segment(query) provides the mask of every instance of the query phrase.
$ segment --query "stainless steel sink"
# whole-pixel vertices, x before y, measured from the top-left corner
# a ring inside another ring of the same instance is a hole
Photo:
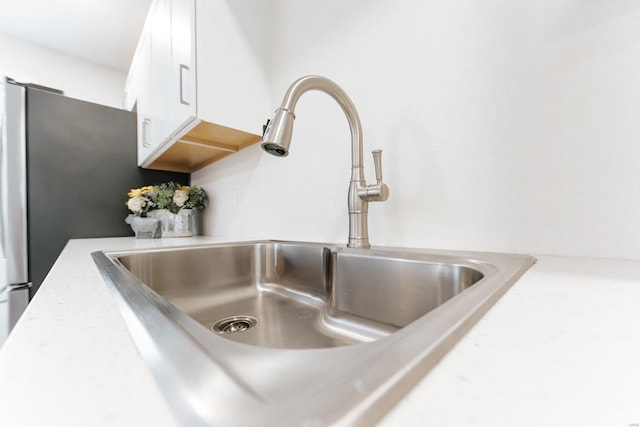
[[[356,249],[328,244],[262,241],[141,251],[94,253],[93,257],[117,301],[133,337],[177,417],[184,425],[370,425],[376,421],[415,384],[536,259],[522,255],[386,248]]]

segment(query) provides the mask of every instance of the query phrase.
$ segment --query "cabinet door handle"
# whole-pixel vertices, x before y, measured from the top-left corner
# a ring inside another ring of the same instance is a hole
[[[180,64],[179,68],[180,72],[180,86],[179,84],[180,92],[180,103],[189,107],[190,103],[184,99],[184,91],[185,93],[184,86],[185,86],[184,79],[184,73],[185,71],[189,72],[189,68],[188,66],[184,64]]]
[[[151,119],[147,118],[145,118],[142,123],[142,135],[143,147],[149,147],[151,146],[150,135],[150,131]]]

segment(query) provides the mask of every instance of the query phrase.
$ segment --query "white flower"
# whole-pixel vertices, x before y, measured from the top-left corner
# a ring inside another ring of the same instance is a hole
[[[189,197],[187,192],[178,189],[177,191],[176,189],[173,197],[173,201],[178,207],[182,207],[188,199]]]
[[[139,214],[143,212],[143,210],[146,206],[147,205],[148,199],[147,199],[143,197],[131,197],[127,202],[127,208],[136,214]]]

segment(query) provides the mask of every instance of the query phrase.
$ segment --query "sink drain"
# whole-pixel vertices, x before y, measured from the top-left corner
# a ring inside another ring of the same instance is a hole
[[[225,318],[217,322],[212,328],[213,331],[220,334],[230,333],[243,332],[251,328],[257,324],[257,318],[250,316],[246,316],[234,316]]]

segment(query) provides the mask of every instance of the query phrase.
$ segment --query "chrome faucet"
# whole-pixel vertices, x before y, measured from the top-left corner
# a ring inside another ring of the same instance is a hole
[[[367,185],[364,179],[362,130],[361,123],[355,107],[346,93],[334,82],[324,77],[311,75],[303,77],[295,81],[288,89],[281,105],[276,111],[273,120],[269,120],[264,127],[262,148],[267,152],[278,157],[287,157],[289,149],[295,116],[294,111],[297,102],[301,95],[310,90],[317,90],[327,93],[340,105],[346,116],[350,127],[351,138],[352,171],[348,193],[349,233],[348,247],[363,248],[369,248],[368,229],[368,202],[381,201],[387,200],[389,192],[387,185],[382,182],[381,154],[382,150],[372,150],[377,184]]]

